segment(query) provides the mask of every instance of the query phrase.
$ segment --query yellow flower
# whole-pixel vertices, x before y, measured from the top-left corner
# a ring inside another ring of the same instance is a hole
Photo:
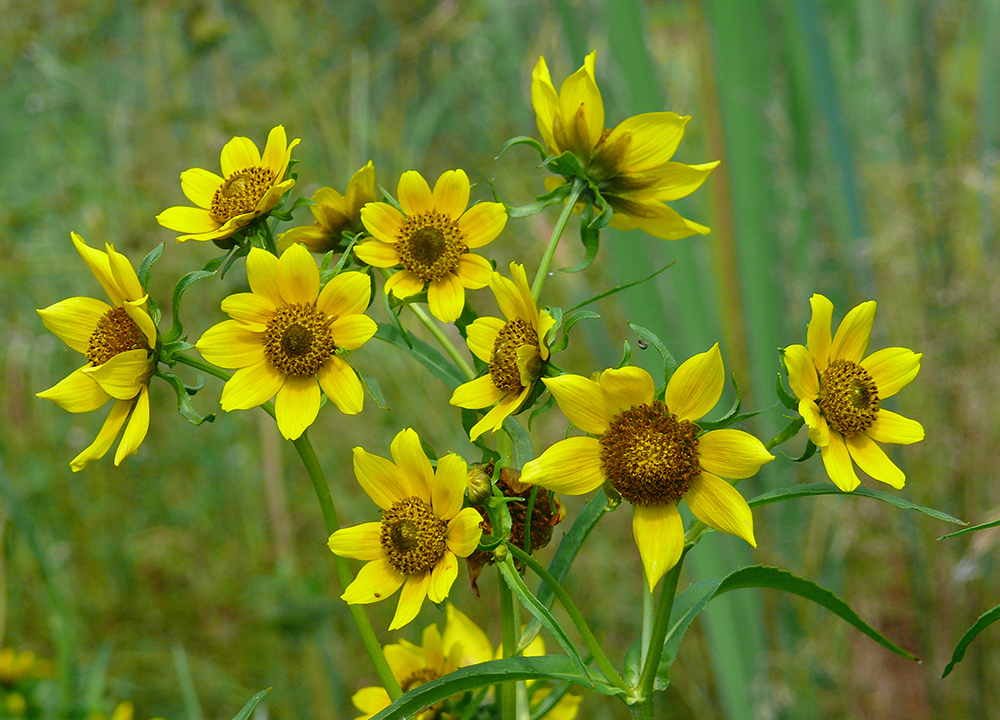
[[[391,445],[392,461],[368,453],[358,446],[354,450],[354,470],[360,485],[383,512],[382,520],[339,530],[329,537],[329,547],[336,555],[367,561],[341,597],[349,604],[366,604],[383,600],[402,588],[395,615],[389,626],[390,630],[404,626],[417,615],[425,597],[436,603],[444,602],[457,575],[457,557],[467,557],[477,548],[481,533],[479,513],[473,508],[462,508],[467,472],[465,460],[451,453],[438,460],[436,473],[421,447],[416,431],[407,428],[397,435]]]
[[[29,650],[17,651],[12,648],[1,648],[0,653],[0,685],[11,687],[28,678],[37,679],[47,677],[52,674],[51,662],[38,658]]]
[[[401,298],[412,296],[427,287],[427,299],[431,313],[443,322],[452,322],[460,316],[465,302],[465,290],[486,287],[494,271],[487,260],[468,251],[487,245],[499,235],[508,219],[503,203],[481,202],[467,209],[470,192],[470,184],[465,172],[459,169],[443,173],[436,182],[433,193],[422,176],[416,170],[403,173],[398,186],[398,199],[403,212],[384,202],[368,203],[360,212],[365,228],[376,238],[354,247],[357,257],[369,265],[386,268],[401,265],[405,268],[386,280],[385,291]]]
[[[721,477],[740,479],[749,477],[774,458],[754,436],[731,428],[701,432],[695,421],[717,404],[724,386],[723,364],[717,343],[708,351],[688,359],[674,373],[666,388],[665,401],[655,400],[653,380],[644,369],[633,367],[605,370],[596,381],[570,374],[543,380],[569,421],[594,437],[574,437],[558,442],[524,467],[520,481],[570,495],[586,493],[608,482],[633,506],[633,531],[650,589],[678,562],[684,543],[684,527],[676,504],[683,498],[694,515],[710,527],[739,536],[755,547],[751,510],[738,491]]]
[[[784,359],[791,389],[799,399],[799,412],[809,427],[809,438],[820,449],[823,462],[832,481],[844,492],[853,491],[860,483],[853,466],[853,462],[873,478],[899,489],[905,485],[905,475],[876,443],[912,444],[925,438],[923,427],[917,422],[880,407],[880,401],[895,394],[917,376],[922,355],[902,347],[884,348],[862,359],[869,341],[876,308],[874,300],[862,303],[848,312],[831,341],[832,303],[821,294],[811,296],[812,317],[807,330],[807,346],[793,345],[784,350]]]
[[[309,207],[316,220],[313,225],[292,228],[277,238],[278,249],[283,250],[293,243],[302,243],[313,253],[326,253],[340,246],[342,232],[359,233],[363,228],[361,221],[360,210],[365,204],[375,201],[375,183],[373,166],[370,160],[366,165],[354,174],[348,186],[345,197],[330,187],[322,187],[311,197],[315,205]]]
[[[477,319],[467,328],[467,343],[471,352],[482,361],[489,364],[489,374],[463,384],[456,389],[449,402],[457,407],[477,409],[495,405],[471,430],[469,439],[474,440],[488,429],[494,432],[500,428],[505,418],[520,409],[542,371],[542,363],[548,359],[549,352],[545,342],[546,335],[554,324],[554,319],[545,311],[539,311],[529,288],[523,266],[512,262],[510,268],[513,281],[507,279],[498,273],[493,273],[490,285],[507,322],[497,318],[483,317]]]
[[[532,101],[536,114],[538,129],[550,153],[557,156],[568,150],[579,158],[587,175],[613,210],[611,226],[623,230],[639,228],[658,238],[672,240],[709,232],[709,228],[684,218],[663,202],[681,199],[698,189],[718,162],[690,165],[670,161],[678,146],[690,116],[681,117],[672,112],[647,113],[628,118],[612,130],[605,128],[604,104],[594,74],[595,52],[587,56],[583,67],[564,81],[557,95],[544,59],[540,57],[532,76]]]
[[[166,209],[155,218],[162,226],[184,233],[177,240],[221,240],[229,237],[258,218],[270,212],[284,195],[295,183],[294,178],[282,181],[288,166],[292,150],[299,142],[298,138],[288,144],[283,126],[278,125],[270,131],[263,155],[252,141],[245,137],[235,137],[224,146],[221,155],[222,177],[205,169],[195,168],[180,173],[182,192],[198,207],[176,206]]]
[[[90,460],[102,458],[128,419],[128,423],[116,452],[114,464],[119,465],[124,458],[136,452],[147,432],[149,423],[148,383],[156,368],[157,331],[148,306],[148,298],[127,258],[106,243],[106,253],[90,248],[79,234],[71,233],[73,243],[111,300],[111,306],[97,299],[82,297],[70,298],[38,311],[46,327],[73,349],[86,355],[88,362],[53,387],[38,393],[38,397],[52,400],[69,412],[76,413],[94,411],[112,397],[116,401],[94,442],[71,461],[73,471],[82,470]]]
[[[307,249],[295,243],[278,258],[262,249],[252,248],[247,258],[247,276],[252,292],[234,294],[222,301],[222,310],[233,318],[209,328],[195,346],[208,361],[223,368],[237,369],[222,391],[221,404],[224,411],[257,407],[275,395],[275,414],[278,427],[285,439],[297,439],[317,417],[321,401],[321,389],[344,414],[358,414],[363,408],[363,389],[357,374],[339,354],[359,348],[378,330],[375,322],[363,314],[370,300],[370,278],[362,272],[344,272],[331,279],[321,291],[319,270]]]

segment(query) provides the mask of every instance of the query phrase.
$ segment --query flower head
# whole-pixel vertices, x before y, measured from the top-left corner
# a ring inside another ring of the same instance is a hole
[[[302,226],[293,228],[277,237],[277,246],[281,251],[293,243],[302,243],[313,253],[325,253],[340,247],[343,232],[357,233],[363,230],[360,213],[361,208],[367,203],[375,201],[375,182],[373,165],[370,161],[354,174],[344,195],[329,187],[321,187],[311,198],[315,204],[309,208],[316,220],[312,226]]]
[[[717,343],[708,351],[690,358],[676,370],[667,385],[663,402],[654,398],[654,381],[644,369],[633,367],[605,370],[594,380],[570,374],[543,380],[568,419],[593,437],[572,437],[557,443],[523,467],[521,482],[539,484],[555,492],[574,495],[588,492],[608,481],[633,507],[633,531],[650,588],[679,560],[684,543],[684,529],[677,505],[683,498],[694,515],[710,527],[739,536],[755,547],[751,510],[738,491],[721,477],[740,479],[749,477],[774,458],[754,436],[736,429],[720,429],[702,433],[695,421],[717,404],[724,385],[724,369]]]
[[[404,626],[417,615],[426,596],[438,604],[446,598],[457,575],[457,557],[467,557],[476,549],[481,535],[480,516],[474,508],[462,508],[467,472],[466,461],[451,453],[439,460],[435,472],[423,450],[416,432],[407,428],[396,435],[391,445],[392,461],[368,453],[358,446],[354,450],[354,467],[356,476],[363,489],[383,511],[382,520],[339,530],[329,537],[329,547],[336,555],[368,561],[341,597],[350,604],[378,602],[403,589],[389,630]]]
[[[221,241],[231,236],[256,219],[269,213],[295,182],[294,178],[282,181],[289,163],[292,149],[299,143],[298,138],[288,144],[283,126],[278,125],[270,131],[263,155],[252,141],[245,137],[235,137],[224,146],[221,155],[222,177],[200,167],[181,172],[182,192],[198,207],[176,206],[165,210],[155,218],[162,226],[184,233],[177,240]]]
[[[470,351],[489,366],[488,374],[459,386],[449,401],[454,406],[475,409],[494,406],[470,431],[470,439],[474,440],[488,429],[496,432],[506,418],[520,409],[543,370],[543,363],[548,359],[549,351],[546,345],[546,335],[554,324],[554,319],[545,311],[539,311],[529,288],[523,266],[516,263],[510,263],[512,282],[498,273],[493,273],[490,286],[507,321],[491,317],[478,317],[467,329],[467,341]]]
[[[557,156],[568,151],[577,156],[588,179],[595,184],[613,211],[611,227],[627,230],[638,228],[658,238],[673,240],[709,232],[709,228],[684,218],[664,203],[685,197],[698,189],[719,161],[698,165],[688,165],[670,161],[678,146],[690,116],[681,117],[672,112],[647,113],[628,118],[612,130],[604,128],[605,116],[603,101],[595,79],[594,66],[596,53],[586,56],[584,66],[564,81],[557,94],[544,59],[540,57],[532,76],[532,99],[539,131],[550,153]]]
[[[860,483],[853,466],[854,462],[873,478],[899,489],[905,484],[905,475],[876,443],[912,444],[925,438],[921,424],[880,407],[881,401],[892,396],[914,379],[918,372],[922,355],[905,348],[885,348],[863,358],[869,341],[876,308],[874,300],[862,303],[848,312],[831,340],[832,303],[821,294],[811,296],[812,316],[807,333],[807,346],[793,345],[785,349],[784,356],[790,386],[799,400],[798,410],[809,427],[809,438],[820,449],[823,462],[832,481],[844,492],[853,491]]]
[[[460,316],[464,305],[466,288],[477,289],[488,285],[494,270],[487,260],[469,251],[493,242],[505,225],[508,216],[502,203],[480,202],[467,209],[471,186],[465,172],[459,169],[445,172],[438,178],[433,191],[417,171],[403,173],[398,186],[398,199],[403,212],[384,202],[369,203],[361,209],[362,223],[375,239],[355,246],[355,253],[363,262],[376,267],[403,267],[385,283],[385,292],[404,299],[427,288],[427,299],[431,313],[443,322],[452,322]]]
[[[114,459],[116,467],[127,456],[136,452],[148,430],[149,416],[148,382],[156,370],[157,331],[149,310],[148,297],[128,259],[107,243],[105,252],[90,248],[80,235],[71,233],[73,243],[109,297],[111,304],[95,299],[83,297],[70,298],[38,311],[46,327],[73,349],[85,355],[89,362],[51,388],[36,394],[40,398],[50,399],[69,412],[76,413],[94,411],[112,397],[116,401],[94,442],[71,461],[72,470],[79,471],[91,460],[103,457],[123,427],[128,422]]]
[[[275,414],[278,427],[285,439],[296,439],[312,424],[319,412],[322,391],[344,414],[358,414],[363,408],[363,389],[359,377],[340,355],[363,345],[377,330],[376,322],[363,314],[370,300],[370,278],[362,272],[341,272],[320,289],[320,275],[315,261],[304,247],[294,243],[278,258],[259,248],[252,248],[247,258],[247,274],[251,292],[231,295],[222,301],[222,308],[231,318],[208,329],[195,346],[208,361],[224,368],[237,369],[222,391],[221,404],[224,411],[257,407],[275,395]]]

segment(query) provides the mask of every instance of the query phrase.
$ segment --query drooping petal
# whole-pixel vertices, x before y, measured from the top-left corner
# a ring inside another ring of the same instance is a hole
[[[812,312],[810,321],[807,328],[807,347],[814,360],[817,371],[821,373],[827,368],[830,360],[830,350],[832,342],[831,330],[833,307],[832,302],[824,296],[817,293],[811,296],[810,303]]]
[[[468,557],[478,546],[482,533],[480,525],[482,518],[475,508],[464,508],[453,518],[449,522],[446,536],[447,548],[458,557]]]
[[[100,407],[111,397],[92,379],[83,370],[92,366],[88,364],[76,370],[52,387],[40,392],[36,393],[36,397],[53,401],[59,405],[62,409],[72,413],[90,412]]]
[[[554,378],[543,378],[542,381],[556,400],[561,410],[571,422],[585,432],[595,434],[601,434],[606,431],[613,416],[606,408],[604,394],[599,383],[577,375],[564,374]]]
[[[863,471],[875,479],[888,484],[897,489],[902,489],[905,483],[905,474],[889,458],[886,454],[868,435],[861,433],[846,439],[846,445],[851,457]]]
[[[75,457],[70,464],[71,468],[75,473],[81,470],[92,460],[99,459],[105,455],[127,419],[132,404],[131,400],[122,400],[114,403],[94,442]]]
[[[654,588],[664,574],[676,565],[680,558],[684,542],[684,532],[682,520],[675,504],[671,504],[633,507],[633,534],[642,562],[650,591]]]
[[[876,307],[875,301],[868,301],[860,304],[847,313],[840,325],[831,345],[831,360],[842,359],[859,363],[862,359],[869,340],[874,318]]]
[[[774,456],[769,453],[759,439],[743,431],[728,428],[709,431],[699,437],[697,450],[700,464],[703,469],[728,479],[743,479],[755,475],[761,466],[773,460]]]
[[[459,257],[455,272],[465,288],[476,289],[482,288],[489,284],[494,271],[489,261],[478,255],[466,252]]]
[[[603,392],[606,411],[609,416],[614,416],[625,410],[641,405],[651,403],[653,399],[655,388],[652,378],[647,371],[639,367],[631,366],[606,370],[601,373],[598,381]]]
[[[824,465],[831,480],[844,492],[852,492],[860,483],[853,466],[852,460],[843,436],[835,432],[829,432],[829,442],[825,447],[821,447],[821,454]]]
[[[317,374],[319,385],[327,396],[338,408],[342,413],[351,415],[360,413],[363,409],[364,395],[363,387],[357,373],[349,364],[338,357],[332,356],[321,367]]]
[[[201,209],[209,210],[215,193],[223,183],[224,179],[215,173],[199,168],[194,168],[181,173],[180,178],[182,191],[188,199]]]
[[[150,412],[147,386],[143,386],[134,401],[132,412],[121,441],[117,449],[114,461],[114,466],[119,466],[124,458],[137,452],[148,431]]]
[[[320,388],[315,377],[286,376],[284,382],[277,393],[275,401],[275,418],[280,432],[287,440],[296,440],[315,420],[319,411],[321,399]]]
[[[632,116],[615,127],[604,141],[603,146],[615,146],[625,135],[629,138],[626,151],[618,166],[623,173],[641,173],[660,168],[673,156],[684,134],[684,129],[691,116],[680,116],[672,112],[655,112]]]
[[[890,397],[895,394],[915,378],[919,371],[922,354],[918,354],[906,348],[894,347],[877,351],[860,362],[861,366],[870,373],[878,389],[879,398],[884,399]]]
[[[268,360],[264,359],[253,365],[238,369],[224,386],[220,401],[222,409],[226,411],[249,409],[260,405],[267,401],[277,393],[284,381],[285,376],[275,370]]]
[[[383,557],[366,563],[358,573],[353,582],[348,585],[341,597],[347,604],[368,604],[380,601],[390,596],[402,586],[407,577],[399,572]]]
[[[680,365],[672,376],[667,386],[665,396],[667,408],[681,420],[697,420],[709,412],[718,402],[721,396],[725,379],[723,362],[717,342],[710,350],[692,357]]]
[[[183,206],[174,206],[164,210],[154,218],[162,226],[175,231],[192,234],[198,234],[211,232],[220,228],[222,224],[211,216],[208,211],[202,208]]]
[[[492,359],[492,354],[498,333],[503,329],[506,324],[502,319],[490,317],[480,317],[467,327],[467,344],[471,352],[479,359],[485,363],[490,363]]]
[[[237,136],[225,144],[221,153],[221,165],[223,176],[227,178],[235,172],[252,167],[259,166],[261,158],[257,147],[249,138]]]
[[[371,296],[371,278],[365,273],[352,271],[339,273],[327,283],[320,294],[317,301],[317,308],[335,318],[347,315],[354,315],[363,313],[368,306]]]
[[[450,550],[446,550],[441,558],[429,572],[430,580],[427,591],[427,596],[432,602],[441,603],[446,599],[458,573],[458,561],[455,555]]]
[[[466,173],[461,169],[445,171],[438,179],[433,190],[433,203],[436,210],[440,213],[453,220],[457,220],[465,211],[468,205],[470,192],[470,184]]]
[[[339,529],[329,537],[328,546],[334,554],[342,557],[366,561],[373,561],[382,557],[382,551],[380,538],[381,522],[369,522],[351,527]]]
[[[738,536],[756,548],[753,530],[753,521],[750,508],[743,496],[730,484],[710,472],[703,472],[700,476],[694,480],[684,498],[689,508],[698,519],[717,530]]]
[[[144,387],[150,373],[150,362],[149,351],[142,349],[137,349],[118,353],[100,366],[87,368],[83,368],[82,372],[99,384],[103,390],[111,396],[119,400],[132,400],[139,392],[140,388]]]
[[[222,311],[226,313],[235,320],[239,320],[245,327],[250,326],[254,330],[261,333],[266,329],[266,325],[272,318],[277,308],[266,296],[245,292],[230,295],[223,299],[221,306]],[[221,367],[232,367],[223,365]],[[259,339],[258,344],[262,344]]]
[[[351,698],[351,701],[357,709],[365,714],[355,720],[366,720],[387,707],[391,704],[391,700],[386,690],[382,687],[374,686],[370,686],[357,691]]]
[[[784,362],[788,375],[789,384],[795,396],[801,399],[815,400],[818,396],[819,390],[819,379],[812,356],[806,347],[796,344],[785,348],[784,355]]]
[[[455,517],[462,508],[465,490],[467,483],[468,468],[464,459],[454,454],[449,454],[439,459],[434,481],[431,487],[431,505],[435,513],[444,520],[448,521]]]
[[[867,435],[873,440],[884,443],[899,444],[910,444],[924,440],[924,430],[921,423],[880,407],[877,413],[875,423],[867,430]]]
[[[393,246],[400,238],[400,231],[405,219],[403,214],[394,207],[386,203],[376,202],[366,204],[360,211],[362,221],[367,231],[379,241]],[[360,247],[368,243],[355,247],[355,252]],[[369,264],[376,264],[365,260]]]
[[[284,301],[288,304],[306,304],[315,302],[318,296],[320,283],[319,270],[312,256],[306,248],[299,244],[294,244],[284,251],[279,261],[277,276],[279,290]]]
[[[490,375],[485,375],[463,384],[456,388],[448,403],[454,406],[471,409],[478,409],[493,406],[505,396],[505,392],[497,388]]]
[[[809,428],[808,432],[809,438],[813,443],[819,447],[825,447],[829,442],[830,431],[828,423],[821,413],[818,406],[814,400],[802,399],[798,405],[798,411]]]
[[[447,619],[442,640],[444,651],[451,656],[453,648],[460,645],[461,649],[459,655],[455,658],[457,667],[463,667],[487,661],[493,658],[493,646],[486,633],[455,607],[449,603],[447,607]]]
[[[597,439],[586,437],[571,437],[556,443],[543,452],[541,456],[527,463],[522,470],[521,483],[540,485],[554,492],[569,495],[580,495],[600,487],[605,480],[600,457],[601,445]]]
[[[437,280],[432,280],[428,285],[427,299],[431,314],[443,322],[450,323],[458,319],[461,314],[465,304],[465,293],[463,284],[459,276],[453,273],[449,273]]]
[[[370,453],[359,447],[353,449],[353,466],[356,477],[363,490],[382,510],[389,510],[395,502],[412,495],[411,482],[391,461]]]
[[[276,307],[284,306],[285,302],[282,296],[278,279],[279,265],[279,259],[270,253],[259,248],[252,248],[247,256],[246,267],[248,282],[253,293],[263,296]]]
[[[638,228],[657,238],[670,241],[686,238],[696,234],[705,235],[710,234],[710,228],[685,218],[672,208],[657,199],[643,199],[621,196],[608,195],[606,198],[614,211],[611,226],[617,229],[628,230]]]
[[[471,249],[477,249],[490,243],[501,233],[504,228],[508,218],[505,207],[502,203],[488,202],[481,202],[468,209],[458,220],[459,228],[464,237],[464,243]]]
[[[429,186],[420,173],[416,171],[407,171],[402,174],[398,186],[398,201],[405,215],[410,216],[428,213],[434,210],[434,198]]]
[[[396,611],[388,629],[391,631],[404,626],[413,620],[419,612],[430,585],[431,575],[430,571],[425,571],[416,575],[407,576],[402,588]]]
[[[409,270],[402,270],[397,272],[387,279],[384,285],[384,292],[387,294],[391,292],[395,297],[404,298],[413,295],[423,290],[425,282]]]
[[[220,367],[230,369],[249,367],[265,360],[262,331],[249,330],[246,326],[237,320],[227,320],[210,327],[196,343],[195,347],[207,361]],[[270,302],[259,295],[245,294],[250,297],[261,298],[264,303]]]
[[[501,428],[504,420],[518,409],[530,391],[530,387],[525,387],[521,393],[511,393],[502,399],[478,422],[470,430],[470,440],[475,441],[486,429],[495,432]]]
[[[374,336],[378,328],[377,323],[366,315],[348,315],[337,318],[330,326],[331,334],[337,347],[349,350],[357,349]]]
[[[411,428],[406,428],[398,433],[393,440],[390,447],[393,460],[404,476],[408,478],[411,488],[411,493],[425,502],[431,502],[431,489],[435,481],[433,469],[421,445],[417,433]]]
[[[90,338],[97,326],[98,321],[113,308],[102,301],[86,297],[74,297],[63,300],[43,309],[37,310],[45,326],[71,348],[76,351],[84,354],[88,351]]]

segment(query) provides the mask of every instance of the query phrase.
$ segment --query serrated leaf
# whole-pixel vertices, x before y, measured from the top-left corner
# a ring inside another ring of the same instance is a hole
[[[179,377],[172,373],[162,370],[158,370],[156,374],[160,377],[168,382],[174,390],[177,397],[178,407],[178,411],[187,421],[196,426],[198,426],[205,422],[214,422],[215,414],[209,414],[205,416],[201,416],[195,409],[190,397],[193,389],[187,387]]]
[[[992,624],[1000,620],[1000,605],[997,605],[980,616],[977,621],[963,636],[956,647],[951,659],[944,669],[941,677],[943,678],[951,673],[955,665],[963,659],[966,650],[969,644],[983,631]]]
[[[146,255],[144,259],[142,260],[137,274],[140,284],[144,291],[148,293],[152,265],[162,256],[165,246],[165,242],[162,242]]]
[[[249,701],[246,704],[232,720],[247,720],[260,701],[270,690],[272,688],[268,688],[259,692]]]

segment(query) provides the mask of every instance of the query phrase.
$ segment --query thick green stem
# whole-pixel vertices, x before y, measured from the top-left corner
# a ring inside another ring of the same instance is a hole
[[[579,178],[575,178],[569,195],[566,200],[561,214],[554,227],[553,232],[533,281],[531,292],[537,304],[543,285],[548,274],[551,263],[562,234],[570,216],[579,198],[586,186],[585,181]]]
[[[408,305],[411,310],[431,333],[447,354],[467,379],[473,379],[477,376],[475,372],[448,337],[441,330],[431,317],[423,308],[413,304]]]
[[[637,704],[652,703],[656,675],[662,654],[665,637],[669,628],[670,617],[677,588],[681,568],[689,547],[685,546],[677,563],[664,577],[651,633],[649,649],[643,665],[636,691]],[[633,717],[651,717],[651,706],[648,715],[638,715],[633,707]]]
[[[573,601],[560,584],[538,561],[518,547],[508,543],[507,548],[516,559],[522,562],[544,582],[548,585],[567,613],[593,657],[598,666],[605,675],[609,683],[622,689],[629,688],[609,660]]]
[[[498,585],[502,626],[502,658],[513,657],[517,647],[517,632],[513,593],[500,574]],[[501,703],[501,720],[515,720],[516,714],[516,686],[514,682],[500,683],[497,694]]]

